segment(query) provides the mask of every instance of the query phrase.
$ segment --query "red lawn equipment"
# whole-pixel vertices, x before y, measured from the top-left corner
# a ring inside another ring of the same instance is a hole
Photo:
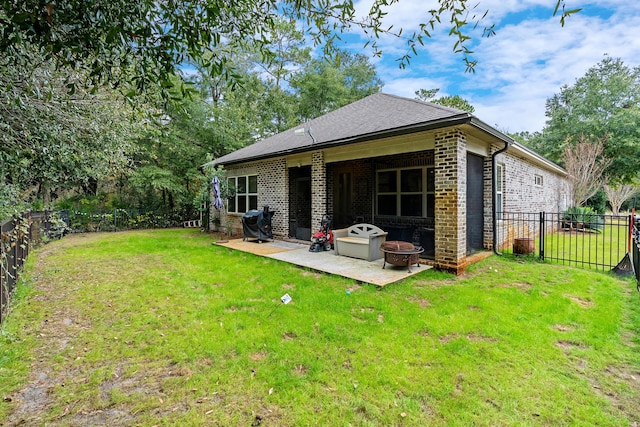
[[[321,223],[321,229],[317,232],[313,234],[311,240],[312,242],[309,249],[310,252],[315,252],[328,251],[333,249],[333,233],[331,229],[332,222],[329,216],[325,214],[322,218]]]

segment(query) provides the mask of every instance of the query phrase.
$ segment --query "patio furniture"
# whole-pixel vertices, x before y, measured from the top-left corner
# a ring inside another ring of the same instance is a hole
[[[384,231],[375,225],[363,223],[350,226],[346,229],[334,230],[334,242],[336,255],[341,255],[371,261],[382,258],[383,254],[380,248],[385,241],[388,233]]]
[[[410,266],[414,264],[419,267],[419,255],[423,252],[423,248],[414,246],[412,243],[401,241],[389,241],[382,244],[380,249],[384,252],[384,257],[383,270],[386,266],[386,262],[396,266],[406,266],[410,274],[411,272]]]

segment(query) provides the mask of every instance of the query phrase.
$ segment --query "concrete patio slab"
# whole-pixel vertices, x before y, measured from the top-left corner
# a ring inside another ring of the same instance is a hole
[[[397,282],[417,274],[433,267],[427,265],[411,266],[411,272],[405,267],[399,267],[387,264],[383,270],[383,258],[370,262],[358,259],[335,255],[335,251],[317,252],[309,252],[309,245],[295,242],[272,240],[260,243],[250,240],[235,239],[233,240],[216,242],[217,245],[279,260],[318,271],[333,274],[382,287],[388,284]]]

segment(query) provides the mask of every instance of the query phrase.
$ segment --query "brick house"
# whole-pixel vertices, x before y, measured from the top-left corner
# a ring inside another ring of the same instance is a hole
[[[389,240],[405,240],[419,242],[425,249],[424,257],[431,258],[438,267],[460,272],[467,264],[467,256],[477,251],[499,246],[502,242],[494,241],[494,221],[500,221],[501,212],[560,211],[566,209],[569,189],[565,171],[469,113],[429,103],[382,93],[377,93],[332,112],[214,160],[213,165],[225,167],[227,177],[236,189],[236,196],[226,201],[226,210],[220,213],[222,222],[240,230],[242,213],[267,206],[276,212],[273,218],[274,237],[308,240],[326,212],[330,214],[337,229],[361,222],[372,223],[389,232]]]

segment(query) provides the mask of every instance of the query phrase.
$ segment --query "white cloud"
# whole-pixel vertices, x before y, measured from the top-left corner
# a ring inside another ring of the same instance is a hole
[[[426,89],[439,88],[443,86],[443,82],[436,79],[413,77],[399,77],[386,81],[383,90],[385,92],[409,98],[414,98],[417,90],[422,88]],[[440,91],[437,96],[443,96]]]
[[[499,28],[496,37],[475,39],[473,50],[478,63],[475,74],[465,73],[461,55],[452,54],[453,39],[440,31],[430,40],[426,40],[424,47],[406,70],[400,70],[394,60],[406,51],[406,41],[391,37],[382,37],[379,43],[385,53],[377,63],[379,75],[385,83],[383,91],[413,98],[416,89],[441,88],[439,95],[459,95],[467,99],[476,109],[475,114],[490,125],[497,125],[500,129],[514,132],[523,130],[540,131],[545,123],[545,101],[559,91],[562,85],[571,85],[607,54],[612,57],[620,57],[629,67],[637,66],[640,58],[640,40],[633,29],[640,27],[640,2],[629,3],[624,0],[593,0],[586,4],[578,4],[577,0],[567,0],[567,8],[584,7],[583,12],[570,16],[563,28],[556,17],[551,16],[555,0],[480,0],[480,7],[490,9],[487,19],[497,23]],[[417,0],[401,0],[389,14],[390,22],[410,27],[424,19],[424,15],[415,12],[428,10],[424,3]]]
[[[525,130],[541,130],[545,122],[545,102],[564,85],[572,85],[607,54],[613,57],[620,57],[628,66],[635,66],[640,55],[640,42],[628,29],[640,26],[640,16],[626,16],[623,22],[613,17],[608,20],[585,16],[575,16],[571,23],[562,28],[554,21],[527,21],[503,28],[500,35],[493,40],[484,40],[477,50],[480,63],[474,81],[460,86],[461,90],[469,89],[469,83],[486,92],[474,103],[478,117],[492,124],[496,123],[512,131]]]

